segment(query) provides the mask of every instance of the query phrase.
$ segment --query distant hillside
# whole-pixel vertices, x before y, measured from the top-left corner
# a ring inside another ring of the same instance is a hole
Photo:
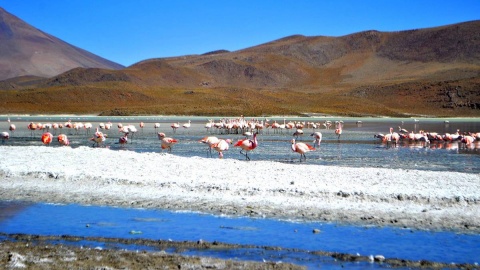
[[[71,45],[59,39],[41,31],[33,27],[1,8],[0,9],[0,80],[21,76],[26,76],[51,77],[77,67],[92,68],[118,69],[123,68],[123,66],[102,58],[91,53]]]
[[[42,100],[48,101],[50,111],[57,112],[117,114],[220,114],[227,115],[250,114],[301,114],[316,113],[346,115],[386,115],[395,116],[418,115],[455,116],[480,116],[480,20],[439,27],[393,32],[368,31],[337,37],[295,35],[238,51],[219,50],[203,54],[167,58],[147,59],[120,70],[105,68],[76,68],[46,79],[35,77],[21,77],[0,82],[0,109],[0,113],[19,111],[21,102],[36,100],[24,106],[24,110],[45,112],[46,108],[41,106]],[[65,105],[63,101],[73,99],[93,105],[87,107],[76,104]]]

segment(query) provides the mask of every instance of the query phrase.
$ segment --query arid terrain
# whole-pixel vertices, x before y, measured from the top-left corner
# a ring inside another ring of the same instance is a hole
[[[0,70],[4,80],[0,82],[0,114],[52,114],[59,113],[117,115],[181,114],[186,115],[277,115],[328,114],[358,116],[480,116],[480,20],[432,28],[393,32],[366,31],[338,37],[296,35],[237,51],[220,50],[199,55],[189,55],[167,58],[147,59],[125,68],[98,59],[86,53],[72,61],[72,68],[64,72],[54,66],[55,59],[60,58],[54,49],[45,47],[54,38],[34,28],[30,29],[26,23],[1,10],[0,48],[24,48],[20,51],[1,50],[0,55]],[[30,67],[18,59],[40,47],[46,49],[42,57],[22,57],[30,61]],[[75,47],[69,54],[74,57],[80,50]],[[57,46],[70,46],[55,39]],[[30,68],[34,60],[36,70]]]

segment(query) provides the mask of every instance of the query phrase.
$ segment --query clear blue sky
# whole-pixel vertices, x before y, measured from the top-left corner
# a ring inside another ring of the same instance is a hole
[[[340,0],[294,0],[290,1],[276,0],[239,1],[221,0],[216,1],[206,0],[23,0],[0,0],[0,6],[10,13],[39,29],[78,47],[120,64],[127,66],[145,59],[204,53],[220,49],[233,51],[257,45],[287,36],[297,34],[309,36],[340,36],[366,30],[395,31],[432,27],[480,19],[480,0],[450,1],[440,0],[360,0],[356,1]]]

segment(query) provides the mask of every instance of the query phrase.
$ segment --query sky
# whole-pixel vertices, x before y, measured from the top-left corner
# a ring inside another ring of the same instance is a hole
[[[361,0],[357,1],[337,0],[259,0],[255,1],[171,0],[53,0],[0,0],[0,7],[31,25],[64,41],[114,62],[127,66],[146,59],[196,54],[201,54],[221,49],[234,51],[254,46],[288,36],[298,34],[308,36],[341,36],[368,30],[376,30],[389,32],[433,27],[480,19],[480,0],[447,1],[443,0]]]

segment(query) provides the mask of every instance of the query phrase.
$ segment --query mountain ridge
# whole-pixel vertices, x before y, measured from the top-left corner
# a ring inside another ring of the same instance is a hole
[[[4,100],[0,112],[22,111],[20,103],[30,101],[24,110],[46,112],[42,102],[48,102],[50,112],[64,111],[75,113],[124,114],[221,114],[225,115],[252,114],[300,114],[305,112],[360,116],[365,115],[384,115],[393,116],[416,115],[457,116],[480,116],[480,20],[430,28],[390,32],[370,30],[337,37],[293,35],[236,51],[217,50],[198,55],[146,59],[121,69],[75,67],[57,75],[46,78],[24,76],[0,81],[0,99]],[[69,99],[95,104],[87,107],[62,102]]]
[[[43,77],[51,77],[76,67],[82,67],[87,68],[91,67],[115,69],[123,68],[123,66],[93,54],[87,51],[72,45],[38,29],[31,26],[17,17],[9,13],[0,7],[0,80],[16,77],[28,75]]]

